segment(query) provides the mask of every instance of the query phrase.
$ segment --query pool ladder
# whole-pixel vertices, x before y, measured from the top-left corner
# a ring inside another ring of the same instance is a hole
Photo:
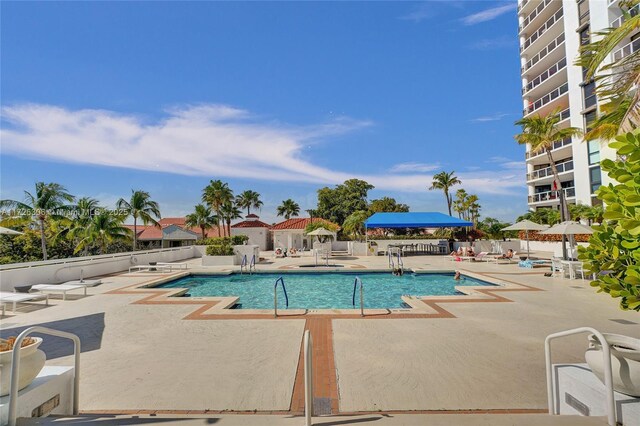
[[[362,282],[360,278],[356,277],[354,281],[353,293],[352,298],[352,305],[355,309],[356,304],[355,300],[356,296],[356,291],[359,283],[360,291],[360,312],[362,317],[364,317],[364,287]]]
[[[395,254],[390,251],[388,253],[389,268],[393,271],[391,272],[395,272],[396,268],[396,262],[394,262],[394,255],[397,259],[397,269],[401,272],[399,273],[403,274],[403,262],[401,254],[401,251],[399,251]]]
[[[255,263],[256,259],[255,260],[255,255],[252,255],[251,261],[249,263],[248,260],[246,253],[243,257],[241,264],[240,271],[241,275],[245,270],[250,274],[253,272],[251,271],[256,272],[256,267]]]
[[[279,277],[276,281],[274,287],[274,317],[278,317],[277,308],[278,310],[277,301],[277,290],[278,284],[280,284],[283,290],[285,298],[285,302],[287,309],[288,307],[288,297],[285,284],[283,277]]]

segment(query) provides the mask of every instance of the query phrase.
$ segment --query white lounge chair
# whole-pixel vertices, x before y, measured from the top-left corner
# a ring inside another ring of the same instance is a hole
[[[38,284],[32,286],[30,290],[47,294],[54,293],[61,293],[63,296],[63,300],[66,300],[66,292],[82,289],[86,297],[87,293],[87,286],[81,285],[54,284]]]
[[[129,269],[129,273],[134,272],[164,272],[168,271],[171,272],[172,270],[171,266],[160,265],[156,264],[157,265],[141,265],[131,266]]]
[[[82,285],[86,287],[93,287],[98,285],[102,283],[102,279],[92,279],[94,280],[88,279],[90,280],[76,280],[68,281],[62,284],[69,285]]]
[[[158,262],[157,265],[162,266],[169,267],[171,271],[174,266],[178,269],[188,269],[188,264],[183,262]]]
[[[511,257],[503,257],[501,256],[493,258],[492,260],[494,260],[496,264],[499,264],[501,260],[502,261],[504,262],[505,261],[510,264],[511,263],[514,261],[517,261],[516,254],[517,256],[517,252],[515,251],[513,251],[513,253]]]
[[[4,316],[6,312],[6,304],[11,303],[12,305],[12,312],[15,313],[17,303],[23,303],[32,301],[45,300],[47,307],[49,299],[48,294],[36,294],[20,293],[0,292],[0,303],[2,306],[2,315]]]

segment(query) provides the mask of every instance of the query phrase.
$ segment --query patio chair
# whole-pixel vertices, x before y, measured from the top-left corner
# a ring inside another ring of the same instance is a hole
[[[551,261],[551,268],[552,276],[558,276],[558,274],[563,278],[565,277],[566,273],[566,269],[564,264],[557,258],[552,258]]]
[[[49,284],[38,284],[32,286],[31,290],[39,292],[46,294],[53,293],[62,293],[63,297],[63,300],[66,300],[66,292],[82,289],[86,297],[87,293],[87,286],[81,285],[75,285],[57,284],[53,285]]]
[[[580,275],[582,280],[586,279],[585,278],[585,277],[589,277],[589,279],[595,279],[595,274],[590,273],[589,271],[584,268],[584,263],[581,262],[581,263],[574,268],[574,276]]]
[[[23,303],[32,301],[45,300],[45,303],[48,307],[49,298],[48,294],[32,294],[20,293],[0,292],[0,303],[2,306],[2,316],[5,316],[6,310],[6,304],[11,303],[12,305],[12,311],[15,315],[17,303]]]

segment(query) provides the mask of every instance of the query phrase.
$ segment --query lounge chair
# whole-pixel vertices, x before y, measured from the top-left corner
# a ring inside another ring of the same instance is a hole
[[[41,300],[45,300],[46,305],[48,306],[49,296],[48,294],[34,294],[20,293],[0,292],[0,303],[2,306],[2,315],[4,316],[6,312],[6,304],[12,303],[12,311],[15,315],[17,303],[23,303],[33,301]]]
[[[66,300],[66,292],[82,289],[86,297],[87,293],[87,286],[81,285],[54,284],[38,284],[32,286],[31,290],[39,292],[46,294],[53,293],[62,293],[63,297],[63,300]]]
[[[137,265],[129,267],[129,273],[136,272],[167,272],[167,271],[171,272],[172,270],[171,266],[161,265],[157,264],[153,265],[149,264],[150,265]]]
[[[63,283],[65,285],[81,285],[87,287],[93,287],[98,285],[102,283],[102,279],[96,279],[92,280],[74,280]]]
[[[516,260],[517,251],[513,251],[513,253],[511,257],[505,257],[499,256],[501,257],[496,257],[492,260],[494,260],[496,264],[500,264],[500,260],[509,264]]]
[[[169,267],[171,271],[174,266],[178,269],[188,269],[188,264],[184,262],[158,262],[157,264],[158,266],[162,266]]]
[[[488,252],[481,252],[476,255],[477,256],[471,257],[470,257],[469,261],[483,261],[488,254]]]

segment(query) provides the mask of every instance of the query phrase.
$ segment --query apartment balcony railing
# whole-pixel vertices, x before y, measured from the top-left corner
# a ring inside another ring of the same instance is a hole
[[[610,23],[610,27],[615,28],[616,28],[620,27],[625,20],[626,19],[625,15],[623,15],[618,18]],[[636,4],[636,5],[629,9],[628,12],[632,17],[637,15],[640,11],[640,4]]]
[[[568,91],[568,83],[564,83],[559,87],[550,92],[532,103],[528,107],[523,110],[523,115],[527,115],[535,111],[545,105],[551,102]]]
[[[629,43],[616,51],[613,55],[613,60],[618,61],[631,54],[639,50],[640,48],[640,38]]]
[[[566,67],[567,63],[566,57],[565,57],[544,71],[528,83],[522,90],[523,94],[531,90],[539,85],[558,72]]]
[[[525,72],[538,62],[545,57],[552,51],[557,47],[564,42],[565,38],[564,33],[563,33],[552,41],[546,46],[542,49],[525,64],[521,69],[521,73]]]
[[[553,172],[550,166],[546,168],[539,169],[527,174],[527,181],[530,181],[550,176],[553,176]],[[569,160],[562,163],[555,164],[558,172],[559,173],[567,172],[574,169],[573,160]]]
[[[570,116],[570,109],[568,108],[562,111],[558,114],[559,118],[559,122],[561,122],[569,118]]]
[[[524,19],[522,24],[519,27],[519,31],[523,31],[521,30],[526,27],[529,23],[539,15],[546,6],[556,0],[544,0]]]
[[[546,192],[541,192],[528,197],[530,203],[535,203],[539,202],[552,201],[558,199],[558,191],[548,191]],[[575,197],[575,187],[570,187],[562,189],[565,194],[565,198],[570,198]]]
[[[530,0],[524,0],[518,5],[517,12],[519,13],[529,1]]]
[[[525,41],[523,45],[520,49],[521,53],[533,43],[548,30],[552,26],[563,17],[563,9],[561,8],[548,20],[529,37]]]
[[[564,140],[554,142],[552,145],[552,151],[556,150],[563,147],[571,144],[573,139],[569,138],[562,139]],[[525,154],[526,159],[532,158],[546,154],[545,151],[541,151],[534,153],[528,151]],[[564,111],[568,111],[568,108],[567,110]]]

